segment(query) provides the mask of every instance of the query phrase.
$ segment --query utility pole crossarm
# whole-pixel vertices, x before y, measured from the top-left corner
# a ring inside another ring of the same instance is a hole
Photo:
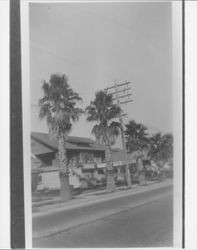
[[[131,94],[126,94],[128,95],[120,96],[119,95],[119,99],[127,97],[129,98],[129,96],[133,95]],[[120,105],[121,104],[128,102],[134,101],[130,99],[125,100],[127,101],[121,103],[120,101]],[[115,101],[113,100],[117,100],[117,98],[113,98],[112,100]]]
[[[126,100],[128,101],[120,102],[120,104],[125,104],[131,102],[133,102],[133,100]]]
[[[125,95],[119,96],[119,99],[122,98],[131,96],[133,94],[129,93],[131,94],[127,94]]]
[[[120,87],[126,85],[131,84],[131,82],[124,82],[126,83],[118,84],[117,83],[117,87]],[[115,88],[115,86],[112,86],[110,87],[104,89],[107,90]]]
[[[110,94],[115,95],[118,93],[120,93],[124,92],[125,93],[127,91],[133,89],[131,88],[127,88],[120,90],[116,92],[113,92]],[[105,90],[107,90],[106,88]]]

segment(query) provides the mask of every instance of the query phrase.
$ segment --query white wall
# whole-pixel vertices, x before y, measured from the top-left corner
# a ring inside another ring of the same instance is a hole
[[[58,170],[56,171],[46,172],[40,173],[41,179],[41,183],[38,185],[37,190],[49,189],[51,190],[60,189],[59,171]],[[80,186],[80,182],[79,178],[75,175],[71,175],[69,178],[69,184],[73,186],[74,188],[78,188]]]
[[[37,190],[41,190],[46,188],[47,189],[53,190],[54,189],[60,189],[60,188],[59,172],[58,171],[55,171],[51,172],[45,172],[40,174],[41,178],[41,184],[38,185]]]

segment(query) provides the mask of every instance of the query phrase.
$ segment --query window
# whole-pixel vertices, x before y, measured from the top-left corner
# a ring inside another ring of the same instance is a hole
[[[88,163],[89,162],[93,162],[93,153],[91,152],[83,152],[81,153],[82,157],[81,157],[83,162]]]

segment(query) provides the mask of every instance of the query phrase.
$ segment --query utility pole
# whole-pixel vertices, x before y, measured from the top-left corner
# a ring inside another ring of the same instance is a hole
[[[130,99],[130,96],[133,94],[126,92],[131,89],[129,86],[130,82],[126,82],[121,84],[117,84],[115,81],[114,86],[105,89],[105,91],[112,90],[114,90],[114,92],[110,93],[114,96],[114,100],[116,100],[118,106],[121,107],[121,104],[125,104],[129,102],[133,102],[134,101]],[[129,188],[131,188],[131,184],[130,171],[128,159],[126,146],[126,142],[124,132],[124,125],[123,118],[121,118],[127,114],[124,113],[123,115],[122,111],[119,116],[120,126],[121,132],[121,136],[123,149],[126,166],[126,170],[127,184]],[[119,95],[120,93],[124,93],[124,95]],[[123,100],[126,98],[128,98],[127,100]],[[119,100],[122,99],[122,101]]]

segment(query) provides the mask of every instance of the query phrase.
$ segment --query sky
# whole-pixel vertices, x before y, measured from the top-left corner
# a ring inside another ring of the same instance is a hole
[[[133,103],[123,104],[122,108],[129,116],[123,119],[125,123],[133,119],[146,125],[152,133],[161,131],[163,133],[172,132],[172,53],[171,48],[172,44],[171,23],[171,3],[158,2],[100,3],[31,3],[29,8],[30,28],[30,70],[31,104],[31,130],[35,131],[48,132],[47,126],[45,121],[40,121],[38,117],[38,101],[42,96],[41,86],[43,80],[48,81],[51,74],[57,73],[64,74],[68,76],[70,86],[84,99],[80,106],[85,108],[94,97],[96,91],[112,86],[114,82],[121,83],[127,81],[131,82]],[[79,121],[73,127],[71,135],[88,137],[92,137],[91,132],[93,124],[86,122],[86,117],[82,116]]]

